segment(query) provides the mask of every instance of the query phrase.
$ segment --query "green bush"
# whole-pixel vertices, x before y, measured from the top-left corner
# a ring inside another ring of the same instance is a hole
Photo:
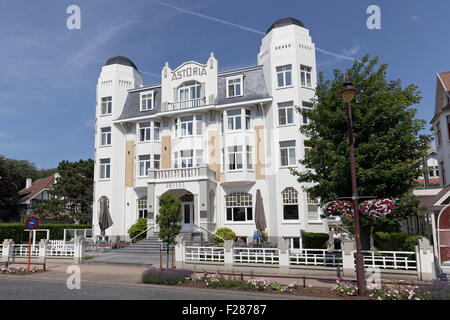
[[[6,239],[13,239],[16,244],[24,243],[28,242],[29,233],[25,231],[25,227],[23,223],[0,223],[0,244]],[[64,229],[89,229],[93,227],[91,225],[59,224],[39,224],[37,229],[49,229],[49,236],[51,240],[62,240],[64,237]],[[36,241],[39,241],[41,239],[45,239],[47,235],[46,232],[36,232]]]
[[[142,274],[142,283],[160,284],[173,285],[185,282],[186,280],[191,279],[192,275],[192,271],[181,269],[165,269],[167,270],[156,268],[151,268],[147,270]]]
[[[234,232],[234,231],[228,228],[224,227],[225,228],[220,228],[216,231],[216,235],[220,236],[221,237],[226,240],[236,240],[237,236]],[[223,240],[218,237],[214,236],[213,241],[216,246],[223,246],[224,242]]]
[[[374,246],[380,251],[414,251],[419,239],[421,238],[421,236],[415,235],[411,236],[405,233],[395,233],[379,232],[374,233]]]
[[[128,231],[130,238],[133,238],[139,234],[143,232],[147,229],[147,219],[145,218],[139,218],[137,222],[133,225],[132,225]],[[134,241],[135,242],[146,238],[146,233],[143,233],[143,234],[136,238]]]
[[[329,235],[325,233],[319,233],[303,232],[302,235],[302,242],[303,248],[314,249],[324,249],[328,246],[326,244],[329,239]]]

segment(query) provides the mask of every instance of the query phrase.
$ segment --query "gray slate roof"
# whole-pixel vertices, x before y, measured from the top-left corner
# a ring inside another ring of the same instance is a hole
[[[218,106],[226,104],[238,103],[260,99],[271,98],[266,87],[262,66],[255,66],[257,67],[252,67],[234,70],[223,72],[218,74],[218,93],[215,104]],[[121,115],[117,120],[123,120],[153,115],[160,112],[161,108],[161,86],[157,86],[155,87],[145,87],[139,90],[134,90],[128,93],[124,108]],[[239,75],[243,75],[243,96],[230,98],[226,98],[226,78]],[[153,110],[145,111],[140,111],[140,92],[154,90],[155,98],[155,105]]]

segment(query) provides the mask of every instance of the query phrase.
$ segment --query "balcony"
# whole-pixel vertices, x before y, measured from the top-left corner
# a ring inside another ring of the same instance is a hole
[[[215,181],[215,172],[206,165],[201,165],[203,166],[188,168],[174,168],[170,169],[154,170],[150,169],[148,172],[148,175],[150,182],[158,183],[169,182],[180,182],[185,181],[204,180],[208,180]]]
[[[161,110],[163,112],[173,111],[177,111],[194,108],[202,107],[206,105],[206,97],[205,97],[197,99],[175,102],[168,102],[167,105],[163,106]]]

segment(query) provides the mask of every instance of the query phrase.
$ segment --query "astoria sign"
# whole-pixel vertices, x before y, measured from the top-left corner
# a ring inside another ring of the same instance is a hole
[[[172,72],[172,81],[175,80],[179,80],[186,77],[195,76],[202,76],[207,75],[205,66],[189,66],[191,67],[186,67],[180,70]]]

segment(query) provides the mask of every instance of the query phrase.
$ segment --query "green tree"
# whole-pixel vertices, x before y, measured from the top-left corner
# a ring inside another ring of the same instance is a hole
[[[372,196],[378,198],[403,199],[403,209],[397,212],[396,218],[417,212],[417,203],[408,196],[414,186],[414,182],[423,172],[420,159],[426,154],[432,136],[420,133],[424,128],[426,121],[415,118],[417,110],[411,106],[420,102],[421,98],[416,86],[412,84],[402,88],[399,80],[386,80],[387,64],[382,64],[377,68],[378,58],[370,59],[368,54],[360,61],[355,61],[348,73],[355,86],[362,90],[352,102],[353,125],[356,134],[355,147],[355,157],[358,192],[359,196]],[[349,156],[349,145],[345,137],[347,133],[347,105],[339,95],[345,76],[343,72],[334,70],[334,80],[325,80],[322,73],[319,76],[313,110],[303,110],[297,108],[298,112],[309,119],[309,124],[301,126],[300,131],[307,136],[309,149],[304,159],[299,162],[311,170],[302,171],[291,170],[301,183],[311,182],[315,185],[304,189],[316,198],[320,198],[322,204],[340,197],[352,197],[351,186]],[[361,217],[361,223],[367,238],[367,230],[373,223]]]
[[[69,222],[75,222],[84,224],[91,223],[92,213],[93,190],[94,170],[94,162],[91,158],[87,160],[80,160],[76,162],[62,161],[58,164],[57,172],[61,175],[53,189],[49,190],[51,198],[47,201],[36,207],[34,211],[42,217],[50,213],[54,215],[57,219]]]
[[[159,226],[159,236],[162,241],[166,243],[167,249],[167,270],[169,265],[169,251],[170,245],[176,245],[175,237],[180,233],[181,229],[180,222],[182,218],[181,205],[179,199],[169,192],[167,192],[160,197],[159,202],[160,209],[159,210],[159,214],[156,218],[156,222]]]

